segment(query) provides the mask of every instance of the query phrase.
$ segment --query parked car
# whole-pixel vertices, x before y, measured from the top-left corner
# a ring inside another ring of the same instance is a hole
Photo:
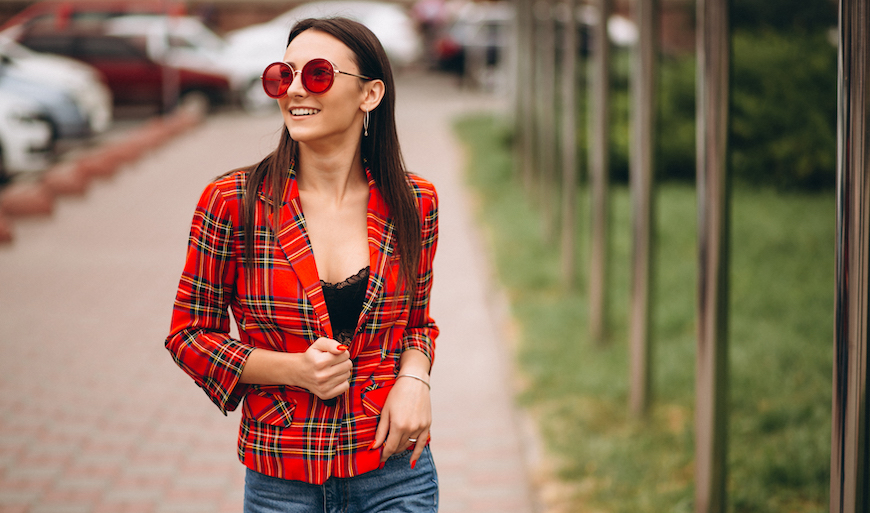
[[[47,0],[31,4],[10,18],[0,26],[0,31],[6,32],[7,37],[14,39],[23,31],[29,31],[39,27],[50,30],[62,31],[100,23],[106,20],[117,16],[135,14],[154,14],[158,13],[181,14],[185,12],[184,2],[164,0],[92,0],[82,1],[60,0]]]
[[[259,76],[267,65],[282,58],[290,29],[298,20],[310,17],[342,16],[354,19],[367,26],[378,37],[394,67],[403,68],[416,62],[422,57],[423,45],[414,23],[402,7],[396,4],[376,1],[348,0],[329,0],[305,3],[267,22],[229,32],[226,36],[228,47],[224,55],[236,62],[246,62],[250,65],[247,74],[247,86],[243,88],[242,102],[252,108],[263,106],[274,107],[274,101],[267,97],[262,90]]]
[[[105,23],[105,32],[110,35],[145,39],[149,56],[162,56],[163,62],[180,69],[195,70],[204,73],[222,75],[229,81],[233,96],[237,98],[254,73],[258,78],[263,69],[255,70],[249,59],[230,54],[225,40],[210,29],[197,18],[191,16],[143,15],[131,15],[112,18]]]
[[[33,31],[20,33],[18,41],[23,45],[35,51],[63,55],[85,62],[100,71],[105,78],[116,104],[146,104],[171,107],[165,99],[199,94],[213,104],[226,103],[231,97],[230,85],[226,76],[220,73],[174,66],[162,59],[166,56],[150,55],[148,37],[126,37],[104,34],[102,27],[94,32],[82,31]]]
[[[89,121],[91,132],[96,134],[104,132],[110,128],[113,119],[112,104],[112,96],[101,74],[92,67],[76,60],[56,55],[44,54],[32,51],[4,37],[0,37],[0,62],[14,69],[21,77],[31,81],[43,84],[47,87],[62,89],[72,96]]]
[[[63,139],[84,138],[92,134],[89,120],[83,112],[69,91],[61,87],[56,87],[31,80],[9,64],[0,63],[0,92],[14,95],[29,99],[43,108],[47,118],[50,123],[53,140]]]
[[[26,97],[0,90],[0,180],[4,180],[13,173],[30,172],[43,170],[50,164],[53,146],[51,128],[45,109],[36,102]]]

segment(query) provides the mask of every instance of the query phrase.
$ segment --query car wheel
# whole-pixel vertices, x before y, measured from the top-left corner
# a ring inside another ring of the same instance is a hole
[[[276,112],[276,101],[265,94],[263,87],[259,79],[251,81],[248,85],[242,92],[240,100],[243,108],[247,113],[255,115],[261,115]]]

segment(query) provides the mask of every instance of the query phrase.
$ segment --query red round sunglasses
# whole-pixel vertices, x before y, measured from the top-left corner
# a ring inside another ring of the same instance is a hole
[[[296,70],[286,62],[277,62],[267,65],[261,77],[264,90],[269,97],[277,99],[284,96],[295,78],[296,74],[300,74],[303,87],[311,94],[323,94],[331,88],[336,74],[343,74],[367,80],[374,80],[373,78],[341,71],[332,63],[326,59],[318,58],[308,61],[300,70]]]

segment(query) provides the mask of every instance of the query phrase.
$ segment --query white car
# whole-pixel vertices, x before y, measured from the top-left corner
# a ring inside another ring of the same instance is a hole
[[[287,39],[291,28],[299,20],[311,17],[342,16],[353,19],[367,26],[378,37],[394,67],[401,68],[416,62],[423,56],[423,41],[412,20],[401,5],[383,2],[356,0],[329,0],[303,4],[267,22],[232,31],[226,35],[227,47],[225,54],[231,62],[244,62],[248,65],[247,86],[243,90],[242,103],[253,110],[265,106],[274,108],[275,102],[263,92],[259,76],[269,63],[281,60],[285,51]]]
[[[0,36],[0,59],[14,71],[16,75],[31,82],[42,84],[53,89],[59,88],[71,96],[88,120],[92,134],[102,133],[110,128],[113,118],[113,105],[111,93],[99,74],[91,67],[79,61],[62,56],[35,52],[5,37]]]
[[[45,112],[35,101],[0,90],[0,178],[4,178],[12,173],[33,172],[44,170],[49,164],[52,156],[52,131]]]

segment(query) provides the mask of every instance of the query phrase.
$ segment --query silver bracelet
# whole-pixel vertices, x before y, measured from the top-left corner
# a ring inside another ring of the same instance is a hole
[[[420,377],[415,375],[407,374],[399,374],[396,379],[398,379],[403,377],[407,377],[415,379],[425,384],[428,387],[431,392],[431,387],[429,383],[427,381]]]

